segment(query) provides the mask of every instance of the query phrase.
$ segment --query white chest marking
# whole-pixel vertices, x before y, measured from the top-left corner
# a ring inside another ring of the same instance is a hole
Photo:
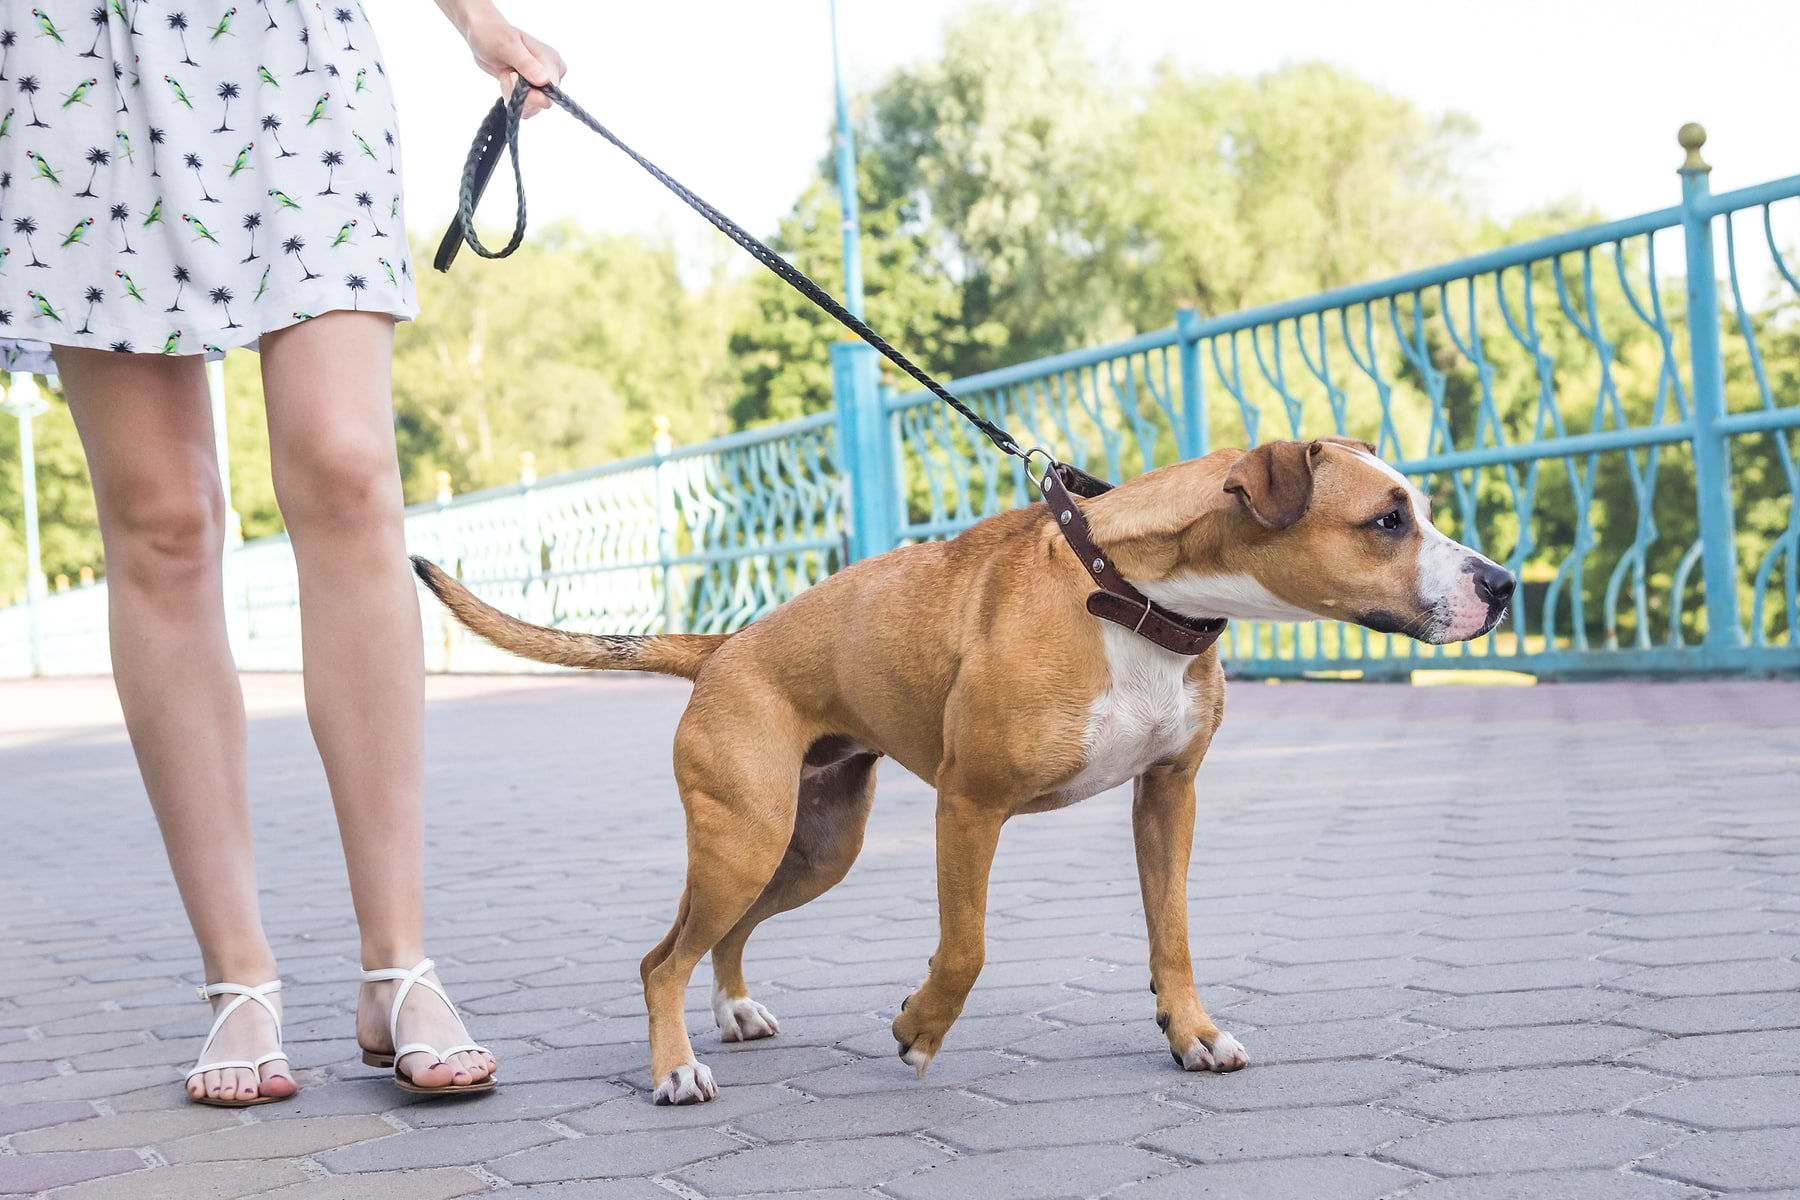
[[[1087,761],[1081,773],[1056,796],[1063,804],[1075,803],[1124,783],[1157,762],[1173,758],[1192,740],[1200,725],[1197,689],[1185,676],[1192,659],[1166,650],[1125,629],[1106,624],[1102,630],[1109,675],[1106,689],[1093,701],[1083,741]]]

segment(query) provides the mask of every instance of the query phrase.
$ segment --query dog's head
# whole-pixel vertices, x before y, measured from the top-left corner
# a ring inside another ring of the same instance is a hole
[[[1180,535],[1175,553],[1138,585],[1154,600],[1187,615],[1277,619],[1337,619],[1434,643],[1468,640],[1490,632],[1501,620],[1515,588],[1515,578],[1499,565],[1439,532],[1432,524],[1429,500],[1363,442],[1328,437],[1310,442],[1272,441],[1236,457],[1223,474],[1223,498],[1206,501],[1208,533]],[[1219,486],[1216,468],[1205,475],[1207,491]]]

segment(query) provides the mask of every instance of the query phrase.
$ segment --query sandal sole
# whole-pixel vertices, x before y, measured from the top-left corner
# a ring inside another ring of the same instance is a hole
[[[396,1070],[394,1077],[397,1087],[410,1093],[422,1095],[466,1094],[493,1090],[499,1080],[492,1074],[479,1083],[468,1085],[449,1085],[433,1088],[417,1086]],[[365,1065],[381,1068],[394,1068],[396,1063],[394,1056],[365,1051],[361,1055],[361,1060]]]
[[[282,1097],[262,1096],[247,1100],[231,1100],[207,1098],[195,1098],[191,1096],[187,1098],[190,1103],[219,1108],[240,1108],[257,1106],[292,1099],[293,1096]],[[299,1095],[298,1090],[293,1095]]]

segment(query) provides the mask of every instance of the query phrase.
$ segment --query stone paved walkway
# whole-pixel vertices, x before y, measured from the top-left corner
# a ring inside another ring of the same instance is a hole
[[[177,1082],[207,1021],[191,990],[198,967],[105,680],[0,686],[0,1191],[80,1200],[250,1196],[440,1200],[499,1188],[524,1200],[806,1193],[811,1197],[1197,1197],[1658,1200],[1740,1191],[1800,1197],[1800,685],[1617,684],[1505,689],[1237,685],[1203,782],[1191,906],[1202,995],[1253,1056],[1250,1070],[1221,1077],[1176,1072],[1153,1022],[1126,800],[1118,793],[1008,827],[994,878],[988,967],[925,1083],[896,1060],[887,1024],[934,946],[930,793],[896,771],[885,776],[865,855],[843,886],[759,932],[748,957],[755,992],[783,1021],[776,1040],[722,1047],[707,1010],[704,967],[689,1003],[697,1047],[725,1089],[715,1104],[675,1110],[650,1105],[636,961],[669,924],[685,861],[667,751],[685,687],[630,679],[433,679],[431,944],[447,980],[504,1064],[498,1092],[463,1102],[416,1103],[356,1061],[349,1034],[356,946],[335,840],[292,678],[248,680],[266,914],[287,978],[289,1047],[306,1089],[296,1101],[234,1113],[185,1105]]]

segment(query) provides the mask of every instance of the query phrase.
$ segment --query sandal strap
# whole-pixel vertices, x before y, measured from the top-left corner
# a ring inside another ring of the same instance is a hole
[[[484,1053],[490,1053],[485,1047],[472,1043],[457,1044],[440,1051],[435,1047],[425,1043],[410,1043],[398,1048],[394,1054],[396,1064],[408,1054],[421,1053],[431,1054],[437,1064],[445,1064],[450,1057],[458,1053],[469,1051]]]
[[[280,1046],[282,1038],[281,1014],[267,998],[282,989],[279,979],[253,986],[228,982],[210,983],[196,989],[201,998],[209,1000],[215,996],[230,995],[235,997],[217,1013],[199,1054],[195,1068],[189,1072],[186,1078],[214,1069],[232,1068],[259,1069],[265,1062],[287,1057],[282,1053],[276,1052],[254,1061],[235,1060],[206,1063],[206,1056],[223,1025],[240,1007],[252,1002],[262,1007],[274,1024],[276,1045]]]
[[[361,982],[400,981],[390,1008],[389,1021],[390,1042],[398,1043],[397,1028],[398,1019],[405,1001],[414,986],[421,986],[436,994],[450,1010],[452,1016],[460,1020],[460,1015],[447,993],[438,983],[423,977],[435,967],[433,959],[425,958],[411,968],[383,968],[361,971]],[[421,1043],[413,1043],[395,1051],[395,1059],[408,1052],[430,1052],[437,1055],[435,1048]]]

